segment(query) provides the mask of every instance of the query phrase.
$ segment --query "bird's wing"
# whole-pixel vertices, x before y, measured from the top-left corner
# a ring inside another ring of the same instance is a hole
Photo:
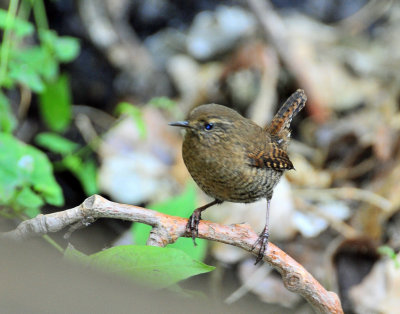
[[[293,165],[285,151],[279,147],[277,143],[268,143],[264,149],[260,149],[248,154],[250,161],[250,165],[254,167],[263,168],[269,168],[280,171],[294,169]]]

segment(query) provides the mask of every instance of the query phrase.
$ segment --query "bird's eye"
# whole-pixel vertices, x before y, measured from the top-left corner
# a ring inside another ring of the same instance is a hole
[[[204,129],[208,131],[212,129],[214,126],[212,123],[205,123],[204,125]]]

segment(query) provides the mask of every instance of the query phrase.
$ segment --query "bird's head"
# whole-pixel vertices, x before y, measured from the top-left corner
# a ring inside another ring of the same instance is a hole
[[[238,125],[244,118],[237,112],[227,107],[215,104],[206,104],[195,108],[190,113],[188,117],[185,121],[181,121],[170,123],[168,125],[182,127],[187,130],[187,136],[195,136],[202,142],[206,142],[210,144],[214,144],[218,142],[223,141],[228,137],[231,137],[239,125]]]

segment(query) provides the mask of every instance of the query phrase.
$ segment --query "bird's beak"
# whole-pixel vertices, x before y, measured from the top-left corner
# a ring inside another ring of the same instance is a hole
[[[188,121],[176,121],[178,122],[172,122],[168,124],[171,126],[175,126],[188,128],[189,126],[190,128],[189,123]]]

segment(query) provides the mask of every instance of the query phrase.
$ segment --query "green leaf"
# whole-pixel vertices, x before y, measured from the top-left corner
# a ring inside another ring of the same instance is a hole
[[[37,72],[29,66],[25,64],[17,62],[14,60],[10,60],[9,65],[9,71],[8,76],[14,80],[27,86],[35,92],[40,93],[45,90],[45,86],[41,78]]]
[[[67,247],[64,252],[64,258],[71,261],[80,263],[86,265],[88,265],[89,264],[91,260],[89,256],[77,250],[69,243]]]
[[[58,37],[56,31],[48,29],[40,29],[38,33],[40,41],[41,41],[43,45],[49,47],[49,49],[52,49],[55,45],[57,38]]]
[[[32,156],[34,161],[34,165],[33,170],[30,177],[35,192],[44,197],[45,201],[51,205],[60,206],[64,204],[64,201],[62,191],[60,187],[57,183],[53,175],[53,169],[51,164],[46,155],[32,146],[27,146],[26,148],[28,156]]]
[[[40,30],[39,36],[44,45],[55,57],[58,61],[63,62],[69,62],[73,60],[78,56],[80,49],[79,41],[77,38],[66,36],[61,36],[63,37],[58,36],[56,32],[52,30]]]
[[[146,125],[143,116],[142,111],[137,107],[129,103],[125,102],[122,102],[117,105],[116,110],[115,110],[117,114],[125,114],[131,117],[134,121],[137,127],[140,136],[143,140],[146,137],[147,133]]]
[[[13,61],[19,65],[24,69],[28,69],[38,75],[43,77],[46,81],[55,80],[58,75],[58,64],[50,50],[44,46],[29,47],[31,48],[13,50],[12,53]]]
[[[15,83],[16,83],[14,79],[12,79],[9,75],[9,73],[7,73],[4,77],[3,75],[3,79],[0,83],[0,87],[1,86],[8,89],[13,89],[15,87]]]
[[[207,251],[207,241],[203,239],[196,239],[196,243],[197,245],[195,246],[192,239],[190,238],[185,238],[181,237],[174,243],[168,245],[168,247],[179,249],[183,251],[190,256],[195,259],[200,261],[204,261]]]
[[[205,260],[207,249],[207,241],[203,239],[196,239],[197,246],[195,246],[191,238],[185,238],[181,237],[174,243],[166,245],[169,248],[173,248],[178,249],[183,251],[187,254],[194,259],[201,261]],[[138,245],[145,245],[150,234],[151,226],[144,224],[140,223],[136,223],[132,226],[131,230],[133,234],[134,243]]]
[[[390,247],[386,245],[384,245],[379,247],[378,248],[378,253],[382,255],[386,255],[392,259],[397,256],[396,255],[395,251]]]
[[[3,9],[0,9],[0,29],[12,29],[18,37],[22,37],[30,35],[32,35],[34,31],[34,28],[32,24],[16,17],[13,19],[9,25],[5,24],[7,23],[7,13],[9,12]]]
[[[70,170],[81,183],[84,190],[87,195],[97,194],[99,191],[97,183],[97,168],[96,164],[94,160],[90,159],[84,162],[79,156],[75,155],[70,155],[63,159],[63,163],[68,170]]]
[[[68,126],[70,122],[71,118],[71,105],[69,83],[68,79],[66,75],[61,75],[57,81],[47,84],[46,89],[40,96],[40,111],[43,118],[49,128],[57,132],[61,132],[65,130]]]
[[[17,124],[17,122],[13,114],[12,114],[8,99],[7,98],[0,90],[0,132],[3,131],[1,132],[11,133],[15,128]]]
[[[150,204],[149,208],[165,214],[187,217],[191,215],[196,205],[196,193],[194,184],[192,183],[187,185],[183,193],[178,196],[157,204]],[[180,238],[174,243],[167,246],[178,249],[183,251],[194,259],[199,260],[204,260],[207,249],[207,241],[203,239],[196,239],[197,246],[195,247],[191,238]],[[133,224],[131,229],[135,245],[136,244],[145,245],[151,230],[151,226],[139,223]]]
[[[145,283],[157,288],[163,288],[174,284],[177,282],[192,276],[211,271],[215,268],[194,260],[182,251],[176,249],[147,246],[127,245],[125,246],[119,246],[108,249],[95,254],[91,255],[91,265],[122,276],[129,277],[138,282]]]
[[[79,177],[82,184],[84,190],[87,195],[91,195],[99,193],[99,191],[97,183],[97,166],[94,160],[93,159],[89,159],[83,163],[83,174],[85,174]]]
[[[179,195],[171,198],[162,202],[150,204],[149,208],[157,211],[163,213],[173,215],[183,216],[183,217],[191,215],[196,205],[196,189],[194,183],[188,183],[185,188],[183,192]]]
[[[39,134],[35,138],[35,142],[42,147],[46,148],[50,151],[64,155],[67,155],[72,153],[79,148],[79,144],[71,141],[55,133],[44,132]]]
[[[24,187],[18,194],[17,192],[17,197],[15,198],[14,209],[21,209],[25,215],[26,215],[30,218],[33,218],[40,214],[40,210],[39,209],[44,203],[43,199],[38,195],[33,192],[30,187]]]
[[[209,300],[208,299],[207,295],[203,292],[199,290],[193,290],[185,288],[182,288],[179,284],[175,284],[168,287],[168,290],[180,295],[180,296],[192,298],[202,299],[205,301]]]
[[[31,208],[27,208],[24,210],[24,214],[30,218],[34,218],[41,213],[39,208],[37,207],[29,207]]]
[[[37,208],[41,207],[44,203],[43,199],[38,195],[31,190],[31,188],[26,186],[18,193],[17,194],[16,200],[19,205],[24,208]]]
[[[64,36],[62,37],[58,37],[55,42],[54,48],[57,59],[61,62],[69,62],[75,59],[78,55],[80,51],[80,47],[78,39],[72,37]]]
[[[386,255],[393,261],[396,268],[399,269],[400,267],[400,262],[396,253],[392,247],[385,245],[378,247],[377,252],[382,255]]]
[[[171,109],[175,107],[176,107],[176,102],[167,97],[154,97],[156,98],[152,98],[149,102],[149,104],[153,105],[155,107],[166,109]]]
[[[20,206],[15,201],[18,191],[23,190],[28,186],[38,197],[35,201],[32,194],[25,190],[23,196],[19,201],[23,203],[28,198],[37,205],[39,203],[38,198],[43,198],[47,203],[58,206],[62,205],[64,201],[62,191],[60,187],[55,180],[52,170],[52,166],[46,155],[34,147],[21,142],[9,134],[4,133],[0,133],[0,166],[0,203],[12,206]]]
[[[41,65],[40,69],[37,69],[37,72],[41,75],[42,75],[44,80],[50,82],[48,81],[52,81],[56,80],[56,79],[59,74],[59,66],[57,62],[53,57],[49,55],[43,62],[39,63],[36,63]]]

